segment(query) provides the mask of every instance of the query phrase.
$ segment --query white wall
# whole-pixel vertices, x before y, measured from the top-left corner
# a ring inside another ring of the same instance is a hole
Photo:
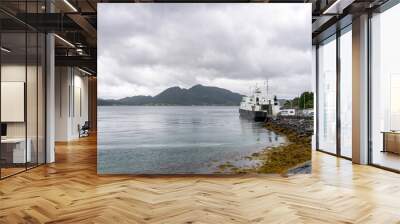
[[[78,125],[82,126],[88,119],[88,78],[76,68],[68,67],[56,67],[55,98],[55,122],[56,126],[55,137],[55,141],[69,141],[79,138]]]
[[[71,109],[71,115],[72,119],[70,120],[71,124],[71,133],[72,138],[76,138],[79,137],[78,126],[78,125],[82,126],[85,122],[86,121],[88,121],[88,78],[80,75],[82,74],[80,73],[76,74],[77,70],[74,70],[75,75],[74,76],[74,80],[73,84],[74,88],[71,88],[75,91],[73,93],[74,95],[70,98],[75,100],[73,101],[75,102],[71,102],[71,106],[73,106]]]
[[[28,146],[31,150],[32,162],[44,163],[45,155],[45,139],[44,141],[45,132],[44,99],[45,101],[44,91],[44,74],[41,66],[35,66],[15,63],[13,64],[2,64],[1,68],[2,86],[3,87],[4,82],[11,82],[15,84],[15,81],[25,85],[15,93],[7,92],[2,88],[2,99],[13,99],[6,94],[23,94],[20,98],[21,102],[17,102],[15,98],[9,103],[20,104],[19,107],[14,107],[7,106],[2,101],[2,115],[8,113],[19,114],[20,119],[13,121],[4,121],[7,125],[7,138],[28,138]],[[26,101],[25,98],[25,90],[26,92]],[[40,159],[37,162],[36,159]]]
[[[1,68],[1,81],[3,82],[12,81],[25,82],[26,68],[24,63],[24,65],[10,64],[6,65],[2,65]],[[8,137],[25,137],[25,122],[8,122],[7,125],[7,133]],[[6,108],[1,108],[2,110],[6,110]]]
[[[69,86],[71,82],[70,79],[69,68],[65,67],[56,67],[55,70],[55,141],[67,141],[69,138],[68,134],[69,132],[69,126],[68,122],[69,118],[69,94],[68,96],[69,90]]]
[[[21,65],[15,64],[6,64],[1,66],[1,82],[22,82],[26,83],[26,71],[29,75],[33,73],[36,74],[36,67],[30,66]],[[32,128],[36,130],[36,118],[37,120],[36,114],[31,113],[31,110],[36,110],[37,105],[36,104],[36,88],[32,89],[33,88],[27,88],[27,95],[28,99],[26,99],[30,110],[26,111],[30,113],[27,114],[28,122],[34,121],[34,124],[28,123],[28,132]],[[7,133],[8,137],[25,137],[25,131],[26,122],[7,122]],[[36,85],[36,81],[29,80],[30,85]],[[28,104],[35,101],[35,103],[31,105]],[[7,108],[2,108],[2,110],[7,110]],[[28,137],[30,137],[29,134],[31,133],[28,133]],[[21,109],[24,110],[24,108]]]

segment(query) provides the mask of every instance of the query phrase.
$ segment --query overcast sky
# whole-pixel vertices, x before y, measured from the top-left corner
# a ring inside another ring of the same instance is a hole
[[[271,91],[280,98],[293,97],[306,90],[311,90],[312,79],[311,74],[311,4],[265,4],[261,3],[241,4],[154,4],[148,3],[140,4],[100,3],[98,9],[98,77],[100,98],[118,98],[137,95],[155,95],[167,88],[174,86],[185,88],[198,84],[221,87],[243,94],[249,94],[249,88],[257,83],[261,86],[268,78]]]

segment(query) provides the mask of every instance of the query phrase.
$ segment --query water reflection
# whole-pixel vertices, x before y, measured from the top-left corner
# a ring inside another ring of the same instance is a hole
[[[256,123],[239,117],[237,107],[172,107],[121,106],[117,107],[99,107],[98,158],[98,173],[104,173],[163,174],[186,173],[212,173],[216,171],[210,163],[234,160],[259,151],[266,147],[278,145],[283,142],[284,138],[264,128],[262,123]]]

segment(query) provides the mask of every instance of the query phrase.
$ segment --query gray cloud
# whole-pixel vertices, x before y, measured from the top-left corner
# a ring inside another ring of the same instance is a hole
[[[311,13],[310,4],[147,4],[113,4],[105,3],[98,6],[98,42],[99,96],[105,98],[118,98],[135,95],[154,95],[171,86],[191,87],[196,84],[214,85],[245,94],[250,85],[270,79],[272,88],[278,96],[291,97],[311,88]]]

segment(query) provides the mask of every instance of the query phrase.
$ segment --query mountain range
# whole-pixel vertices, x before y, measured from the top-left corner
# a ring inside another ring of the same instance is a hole
[[[98,99],[98,105],[102,106],[121,105],[172,105],[181,106],[204,105],[218,105],[235,106],[240,104],[243,95],[231,91],[226,89],[215,87],[199,85],[196,85],[188,89],[177,87],[172,87],[165,90],[153,97],[151,96],[138,95],[138,96],[127,97],[120,99],[115,100],[113,99]]]

